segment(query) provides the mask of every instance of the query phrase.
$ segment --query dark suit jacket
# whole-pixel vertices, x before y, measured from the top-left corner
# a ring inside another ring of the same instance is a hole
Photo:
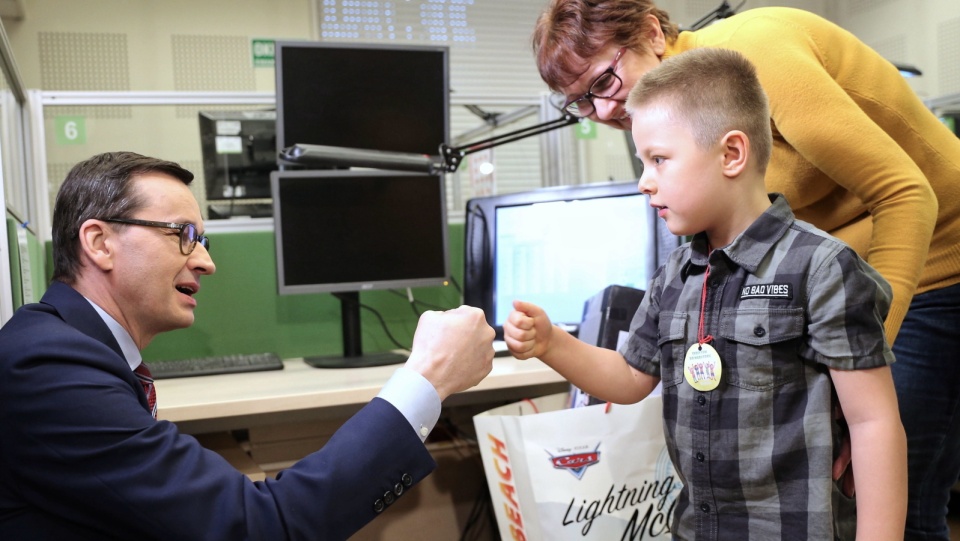
[[[151,418],[143,391],[106,325],[89,303],[70,286],[54,282],[39,303],[22,307],[0,331],[0,540],[156,539],[161,540],[227,540],[344,539],[373,519],[382,507],[385,493],[403,492],[431,472],[435,464],[416,434],[396,408],[378,397],[347,421],[323,448],[272,479],[253,483],[216,454],[201,447],[194,438],[179,433],[175,425]]]

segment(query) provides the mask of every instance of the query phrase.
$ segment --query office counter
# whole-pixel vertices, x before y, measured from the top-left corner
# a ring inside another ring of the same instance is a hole
[[[287,359],[284,370],[211,376],[165,379],[156,381],[160,419],[172,421],[185,433],[202,433],[232,430],[290,422],[346,418],[372,399],[399,365],[350,369],[319,369],[308,366],[300,359]],[[564,391],[569,387],[562,377],[538,360],[519,361],[511,357],[494,358],[492,372],[476,387],[449,397],[444,403],[444,409],[458,406],[490,404],[491,408],[499,403]]]
[[[253,480],[261,480],[274,474],[322,446],[341,424],[375,396],[399,365],[351,369],[316,369],[305,364],[301,359],[284,360],[284,370],[156,380],[160,419],[175,422],[182,432],[194,434],[205,447],[216,451]],[[428,447],[439,468],[370,524],[351,537],[349,541],[443,541],[460,538],[468,528],[478,498],[488,498],[477,446],[450,439],[443,420],[428,440]],[[472,415],[506,403],[568,390],[570,385],[551,369],[538,360],[519,361],[511,357],[494,358],[492,372],[477,386],[444,400],[441,417],[465,431],[473,432]],[[470,534],[478,541],[495,541],[495,527],[475,525],[483,530]],[[432,525],[426,532],[422,524]]]

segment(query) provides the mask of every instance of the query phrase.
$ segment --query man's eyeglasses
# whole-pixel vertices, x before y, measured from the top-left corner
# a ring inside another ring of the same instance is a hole
[[[206,249],[209,250],[209,239],[205,235],[199,234],[195,225],[188,223],[177,223],[150,221],[134,219],[109,218],[101,221],[116,223],[170,229],[179,231],[180,250],[183,255],[190,255],[194,250],[198,242]]]
[[[608,68],[593,81],[585,94],[564,104],[562,110],[574,116],[582,118],[587,117],[595,111],[593,98],[611,98],[622,88],[622,81],[615,71],[616,64],[627,48],[621,48]]]

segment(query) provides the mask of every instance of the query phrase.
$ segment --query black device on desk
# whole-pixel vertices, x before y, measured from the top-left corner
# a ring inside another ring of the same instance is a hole
[[[590,298],[584,304],[583,318],[580,326],[578,338],[582,341],[592,345],[608,349],[617,350],[619,345],[621,333],[628,331],[631,322],[644,297],[645,291],[627,286],[611,285]]]
[[[207,200],[218,200],[263,198],[270,196],[269,173],[278,168],[275,157],[276,139],[275,129],[276,112],[272,110],[244,110],[240,111],[202,111],[198,113],[202,156]]]
[[[643,299],[645,291],[627,286],[611,285],[586,300],[583,311],[583,317],[579,330],[578,338],[585,343],[612,350],[618,350],[622,335],[626,333]],[[592,405],[604,402],[585,393],[571,383],[571,402],[572,406]]]
[[[283,362],[276,353],[257,353],[255,354],[234,354],[158,362],[149,364],[150,371],[154,379],[162,379],[183,377],[265,371],[283,369]]]

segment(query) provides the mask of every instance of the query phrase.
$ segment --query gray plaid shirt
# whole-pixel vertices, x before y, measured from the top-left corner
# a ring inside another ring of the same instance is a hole
[[[818,540],[843,539],[855,528],[855,503],[842,496],[832,479],[831,468],[841,427],[831,416],[835,398],[828,368],[843,370],[874,368],[894,362],[882,326],[890,303],[891,289],[884,279],[844,244],[807,223],[797,221],[783,197],[774,193],[771,207],[728,246],[709,253],[703,233],[675,251],[656,274],[631,325],[629,340],[620,350],[634,368],[662,379],[665,434],[670,455],[684,483],[671,528],[677,539],[715,540],[776,539]],[[703,333],[714,337],[712,343],[723,362],[720,385],[713,391],[699,392],[684,381],[683,362],[687,349],[696,342],[705,269],[710,264]]]

